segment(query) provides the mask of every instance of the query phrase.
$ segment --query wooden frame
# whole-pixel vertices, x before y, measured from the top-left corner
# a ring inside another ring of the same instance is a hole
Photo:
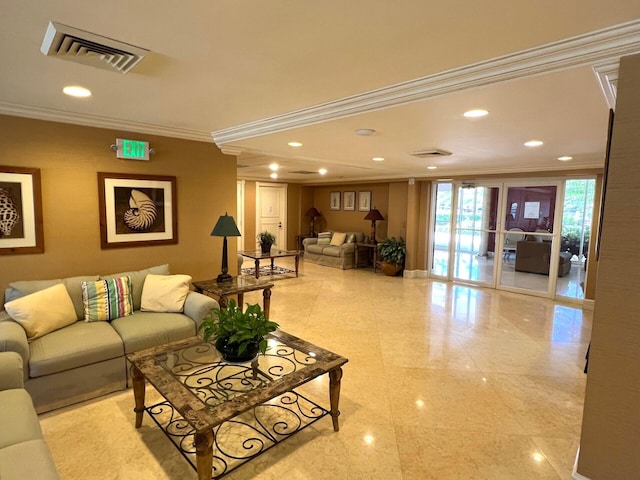
[[[361,191],[359,193],[358,206],[358,210],[363,212],[367,212],[371,210],[371,199],[372,195],[371,191]]]
[[[151,175],[110,173],[98,172],[101,245],[102,249],[171,244],[178,244],[176,177]]]
[[[330,210],[340,210],[341,200],[341,196],[339,191],[333,191],[335,192],[330,192]]]
[[[346,211],[355,211],[355,191],[345,191],[343,194],[344,205],[343,208]]]
[[[35,168],[0,166],[0,254],[21,254],[44,253],[44,248],[41,183],[40,170]]]

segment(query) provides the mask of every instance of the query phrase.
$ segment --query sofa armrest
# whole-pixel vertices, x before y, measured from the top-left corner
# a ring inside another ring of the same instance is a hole
[[[345,243],[340,246],[342,254],[351,253],[355,251],[355,243]]]
[[[28,380],[28,368],[30,355],[30,351],[25,330],[16,322],[10,319],[5,311],[0,311],[0,352],[11,351],[19,354],[22,359],[23,378]]]
[[[219,308],[219,303],[214,299],[205,295],[196,292],[190,291],[186,298],[184,306],[184,314],[191,318],[195,322],[197,327],[199,327],[203,320],[209,313],[212,308]]]
[[[0,391],[3,390],[24,388],[24,378],[22,357],[17,352],[9,351],[0,352]]]
[[[313,244],[317,244],[318,240],[318,238],[316,237],[311,237],[303,239],[302,244],[303,242],[303,247],[305,247],[308,245]]]

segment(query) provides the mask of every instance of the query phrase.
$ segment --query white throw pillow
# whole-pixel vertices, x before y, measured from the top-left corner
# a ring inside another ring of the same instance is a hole
[[[46,334],[77,322],[77,317],[73,303],[64,284],[60,283],[53,286],[36,292],[6,303],[4,307],[8,314],[25,329],[29,341],[33,340]]]
[[[330,245],[334,246],[338,246],[342,245],[345,241],[346,237],[346,233],[342,232],[334,232],[330,242]]]
[[[188,275],[162,275],[148,274],[145,279],[142,291],[141,306],[141,311],[164,312],[182,312],[184,307],[184,303],[189,292],[192,277]]]

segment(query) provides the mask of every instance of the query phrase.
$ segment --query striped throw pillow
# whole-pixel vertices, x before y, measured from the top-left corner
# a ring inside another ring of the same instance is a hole
[[[322,232],[318,234],[318,239],[317,244],[320,245],[329,245],[331,240],[332,234],[331,230],[326,232]]]
[[[111,320],[133,314],[133,308],[131,278],[128,276],[114,278],[101,280],[94,282],[82,282],[82,289],[85,321],[90,322]]]

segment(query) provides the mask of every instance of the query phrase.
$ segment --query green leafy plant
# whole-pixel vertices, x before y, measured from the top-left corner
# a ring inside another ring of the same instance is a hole
[[[263,231],[257,235],[258,240],[261,245],[264,244],[274,244],[276,239],[274,235],[271,233],[267,231]]]
[[[389,237],[377,244],[378,255],[382,261],[395,264],[400,266],[404,265],[406,254],[406,243],[402,238],[398,239],[394,237]]]
[[[264,336],[278,329],[279,324],[267,319],[259,304],[248,305],[244,312],[232,298],[226,308],[212,308],[197,330],[203,330],[203,339],[207,342],[212,335],[216,340],[227,337],[229,343],[235,343],[239,344],[238,353],[242,354],[251,343],[258,342],[260,353],[266,353],[267,342]]]

